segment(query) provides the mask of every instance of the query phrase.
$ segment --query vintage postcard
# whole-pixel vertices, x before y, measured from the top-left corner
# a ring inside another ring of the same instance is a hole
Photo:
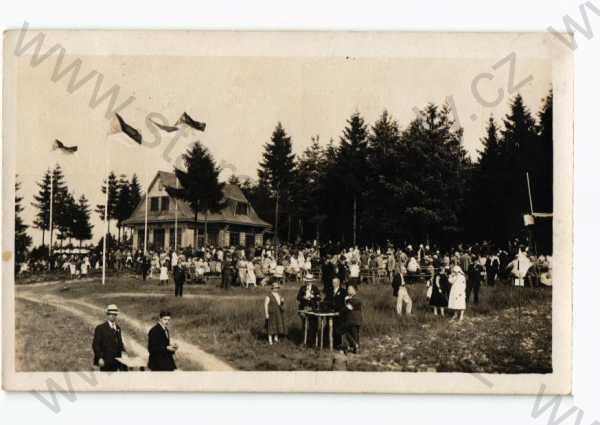
[[[521,33],[255,32],[45,30],[25,27],[4,33],[3,150],[3,383],[6,390],[52,390],[56,385],[81,391],[153,391],[560,394],[571,393],[573,112],[573,61],[567,34]]]

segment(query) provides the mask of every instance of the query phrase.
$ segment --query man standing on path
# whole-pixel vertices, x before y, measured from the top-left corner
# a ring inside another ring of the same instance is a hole
[[[115,359],[122,356],[122,353],[126,351],[123,342],[121,329],[116,322],[118,313],[118,309],[116,305],[112,304],[106,308],[107,321],[99,325],[95,329],[92,346],[94,353],[94,365],[99,366],[101,371],[109,371],[126,370],[128,368]]]
[[[181,266],[175,266],[173,270],[174,279],[175,285],[175,294],[176,298],[177,296],[182,297],[183,295],[183,288],[185,280],[185,272]]]
[[[148,344],[149,358],[148,367],[153,371],[174,371],[176,367],[174,359],[174,355],[177,349],[177,345],[170,342],[170,334],[168,328],[171,314],[167,311],[160,311],[158,323],[149,331],[148,338]]]

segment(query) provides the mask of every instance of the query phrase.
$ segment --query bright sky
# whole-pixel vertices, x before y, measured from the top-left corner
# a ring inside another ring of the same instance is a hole
[[[508,111],[508,95],[497,107],[481,107],[471,91],[472,79],[482,72],[495,72],[494,81],[481,80],[480,95],[487,99],[496,99],[498,88],[508,88],[508,66],[494,71],[490,68],[499,58],[491,55],[489,60],[455,59],[399,59],[259,58],[151,56],[77,56],[82,60],[81,77],[94,68],[105,77],[100,94],[115,84],[120,86],[119,104],[132,95],[136,99],[120,113],[127,122],[141,131],[146,141],[142,146],[136,145],[123,135],[106,136],[110,123],[105,119],[106,101],[94,109],[88,106],[96,78],[70,94],[67,90],[68,76],[57,82],[50,80],[55,63],[51,59],[33,68],[26,57],[18,58],[17,113],[17,168],[24,198],[24,221],[31,225],[36,210],[30,205],[40,179],[47,168],[60,162],[68,184],[77,197],[84,193],[93,205],[103,202],[100,187],[105,174],[105,161],[107,152],[110,169],[119,174],[137,173],[143,185],[147,185],[157,170],[173,170],[173,160],[197,139],[204,143],[224,170],[223,179],[234,173],[255,178],[262,150],[279,120],[291,136],[295,152],[299,153],[311,143],[311,136],[319,134],[322,145],[332,138],[337,141],[348,117],[358,110],[371,125],[386,108],[404,129],[414,116],[413,107],[423,108],[428,102],[442,103],[446,97],[452,95],[464,134],[465,147],[474,158],[489,115],[501,117]],[[515,84],[531,74],[534,79],[520,90],[527,104],[534,113],[551,87],[552,70],[549,61],[518,62],[515,77]],[[208,126],[204,133],[190,131],[176,142],[170,153],[169,146],[172,135],[163,132],[159,143],[144,120],[152,112],[163,114],[172,125],[184,110]],[[67,145],[77,145],[79,150],[74,156],[64,156],[50,150],[55,137]],[[93,212],[94,241],[98,239],[102,228],[98,215]],[[41,231],[30,230],[35,246],[41,242]],[[65,65],[75,59],[65,55]]]

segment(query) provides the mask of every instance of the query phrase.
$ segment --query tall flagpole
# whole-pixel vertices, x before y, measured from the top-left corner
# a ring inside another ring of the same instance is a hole
[[[105,162],[105,173],[106,177],[105,182],[105,188],[106,190],[104,215],[105,223],[105,232],[103,240],[103,257],[102,280],[102,285],[105,285],[106,275],[106,255],[108,232],[108,210],[109,194],[108,165],[108,143],[106,147]]]
[[[53,175],[54,173],[52,169],[50,172],[50,202],[49,221],[50,243],[49,247],[49,251],[50,261],[52,261],[51,257],[52,255],[52,246],[53,224]]]
[[[144,254],[147,255],[148,251],[147,252],[148,228],[148,206],[149,190],[149,186],[146,190],[145,198],[145,211],[144,232]]]
[[[177,200],[178,199],[174,198],[175,206],[175,220],[174,237],[175,241],[174,242],[174,250],[176,253],[177,249],[177,236],[178,216],[178,207]],[[178,182],[177,175],[175,175],[176,179],[176,189],[178,189]]]
[[[526,176],[528,189],[529,199],[530,205],[530,209],[532,216],[534,213],[532,199],[530,184],[529,174],[530,173],[526,172]]]

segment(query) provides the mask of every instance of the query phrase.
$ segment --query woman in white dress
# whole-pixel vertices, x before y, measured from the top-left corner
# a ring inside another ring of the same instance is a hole
[[[252,285],[257,288],[254,263],[251,261],[247,261],[246,264],[246,287],[248,287]]]
[[[298,278],[302,280],[305,270],[305,259],[303,251],[299,251],[297,259],[298,263],[298,270],[299,270],[298,274]]]
[[[452,272],[448,279],[451,286],[449,296],[448,309],[453,310],[454,314],[452,320],[457,319],[462,321],[464,317],[464,312],[466,308],[466,279],[462,269],[456,265],[452,268]]]
[[[240,258],[237,265],[238,269],[238,275],[239,281],[241,286],[247,287],[246,275],[247,273],[247,266],[246,261],[242,258]]]

